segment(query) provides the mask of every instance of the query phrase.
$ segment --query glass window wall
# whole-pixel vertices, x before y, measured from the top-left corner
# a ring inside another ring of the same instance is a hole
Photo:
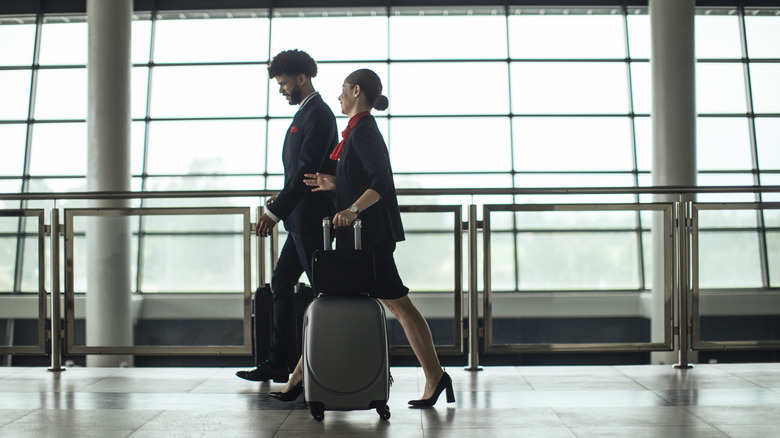
[[[282,183],[281,144],[296,107],[288,105],[267,75],[267,62],[279,51],[295,47],[307,51],[318,61],[319,73],[313,83],[337,117],[340,130],[347,124],[337,101],[345,75],[358,68],[371,68],[379,74],[391,103],[388,111],[376,114],[391,155],[398,187],[617,187],[651,185],[652,154],[649,19],[646,8],[394,7],[375,8],[137,13],[132,22],[132,169],[134,190],[279,189]],[[0,46],[0,192],[83,191],[86,187],[87,31],[86,16],[0,17],[0,41],[14,41]],[[697,8],[696,25],[698,140],[699,185],[779,184],[780,172],[780,17],[776,9]],[[551,223],[541,216],[509,217],[498,228],[507,235],[493,241],[495,291],[644,290],[649,286],[647,237],[651,224],[636,213],[591,218],[559,216]],[[735,288],[778,287],[778,222],[717,213],[706,224],[701,245],[710,252],[704,286]],[[201,269],[194,259],[168,264],[165,249],[184,241],[232,252],[237,237],[218,228],[198,230],[198,236],[183,236],[153,228],[154,221],[140,220],[135,230],[139,280],[133,285],[140,292],[178,292],[235,289],[237,284],[190,275]],[[415,292],[451,289],[450,254],[431,251],[450,242],[440,231],[416,227],[413,215],[408,215],[410,240],[399,248],[399,266]],[[26,238],[13,223],[0,231],[0,293],[31,291],[33,256],[15,248]],[[501,202],[540,203],[635,202],[636,196],[430,197],[400,200],[404,203],[460,204]],[[700,197],[700,201],[757,200],[751,194],[728,197]],[[227,259],[218,268],[235,282],[234,261]],[[593,248],[613,248],[609,255],[593,255]],[[167,204],[150,199],[138,205],[159,206]],[[247,200],[203,201],[233,205]],[[2,202],[2,208],[19,208],[19,202]],[[449,262],[429,266],[436,257]],[[545,223],[556,229],[538,232]]]

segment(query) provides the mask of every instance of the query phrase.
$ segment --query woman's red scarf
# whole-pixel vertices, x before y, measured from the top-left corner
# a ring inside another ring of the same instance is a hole
[[[342,140],[336,147],[330,156],[330,159],[337,160],[341,157],[345,143],[354,127],[360,119],[370,114],[369,110],[357,114],[350,118],[346,128],[342,133]]]

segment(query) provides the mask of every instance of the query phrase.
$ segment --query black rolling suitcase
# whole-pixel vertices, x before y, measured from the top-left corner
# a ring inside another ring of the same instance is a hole
[[[345,277],[356,277],[370,285],[373,280],[373,254],[365,252],[354,262],[355,254],[337,250],[333,251],[315,252],[312,263],[314,287],[323,294],[311,304],[305,314],[303,326],[303,363],[305,399],[314,418],[318,421],[323,420],[325,410],[360,410],[375,409],[383,420],[391,418],[388,403],[390,384],[389,357],[384,306],[376,299],[364,294],[356,293],[355,282],[345,281]],[[330,247],[330,221],[323,221],[325,249]],[[360,222],[355,227],[357,249],[360,244]],[[342,271],[340,276],[322,275],[326,270],[331,275],[333,270]],[[323,256],[331,256],[335,258],[323,263]],[[366,275],[366,266],[370,266],[370,275]],[[360,271],[349,270],[350,265]]]
[[[265,284],[256,290],[252,297],[253,353],[255,364],[259,364],[269,359],[273,322],[273,295],[270,284]],[[303,283],[299,283],[294,292],[294,299],[296,314],[295,326],[296,352],[295,357],[300,357],[302,350],[302,326],[305,310],[314,298],[314,293],[311,287]]]

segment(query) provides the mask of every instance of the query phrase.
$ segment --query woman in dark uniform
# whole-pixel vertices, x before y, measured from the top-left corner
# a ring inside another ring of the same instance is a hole
[[[451,377],[442,369],[436,353],[428,324],[408,296],[409,289],[405,287],[398,273],[393,255],[397,242],[405,239],[387,147],[374,119],[370,114],[371,109],[384,110],[388,107],[388,98],[382,94],[382,84],[376,73],[365,68],[354,72],[345,79],[340,100],[342,112],[350,117],[347,128],[342,134],[344,138],[331,155],[331,159],[338,160],[336,175],[307,174],[305,182],[316,191],[335,190],[337,213],[333,219],[334,228],[349,227],[359,216],[365,225],[362,231],[363,248],[374,250],[376,266],[376,289],[371,293],[389,309],[401,324],[412,348],[422,367],[426,378],[426,385],[421,399],[408,401],[412,406],[433,406],[443,391],[447,390],[447,402],[454,402]],[[300,361],[283,391],[270,395],[283,400],[295,399],[302,391],[302,365]],[[339,233],[338,246],[343,247],[354,247],[349,233]]]

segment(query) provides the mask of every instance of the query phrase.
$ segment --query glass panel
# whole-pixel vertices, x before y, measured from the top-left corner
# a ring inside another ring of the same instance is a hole
[[[780,232],[775,231],[766,233],[768,259],[770,283],[770,287],[780,287]]]
[[[635,229],[638,225],[636,212],[630,211],[596,211],[525,211],[516,213],[515,225],[518,229],[530,232],[534,230],[589,229],[595,230],[602,229]]]
[[[143,240],[143,260],[140,291],[145,293],[168,292],[243,292],[243,241],[240,235],[234,236],[146,236]]]
[[[290,17],[274,18],[271,33],[271,51],[272,57],[281,51],[296,47],[309,53],[315,61],[336,60],[377,60],[388,59],[388,18],[383,16],[369,17],[361,16],[343,17],[294,18]],[[316,34],[316,38],[311,37]]]
[[[149,126],[150,131],[147,164],[147,172],[151,174],[197,174],[262,173],[265,165],[262,146],[266,137],[264,120],[221,120],[219,121],[196,121],[152,122]]]
[[[569,232],[531,233],[519,232],[517,236],[518,260],[520,268],[520,290],[590,290],[635,289],[639,287],[638,276],[638,245],[636,233],[573,233]]]
[[[641,237],[643,264],[644,286],[645,290],[656,292],[657,291],[653,291],[654,285],[654,272],[655,268],[654,253],[654,241],[652,232],[643,232]],[[650,219],[646,225],[643,219],[643,227],[650,227],[652,224],[652,219]],[[658,291],[658,293],[662,293],[662,291]]]
[[[633,62],[630,64],[631,68],[632,100],[634,112],[638,114],[650,114],[652,107],[651,80],[651,72],[650,63],[646,62]]]
[[[777,43],[780,39],[780,16],[762,16],[764,15],[753,16],[746,10],[745,25],[748,56],[752,58],[780,58],[780,47]]]
[[[86,175],[87,155],[87,130],[86,123],[52,123],[44,124],[40,123],[33,126],[33,130],[30,165],[30,174],[38,176],[81,175]]]
[[[268,123],[268,138],[266,146],[266,155],[267,163],[266,172],[276,174],[284,174],[282,158],[282,153],[284,138],[287,131],[290,127],[292,119],[271,119]]]
[[[90,237],[108,240],[114,247],[111,255],[113,260],[124,261],[129,264],[130,276],[129,292],[136,290],[138,251],[138,218],[133,216],[105,217],[75,216],[73,220],[74,236],[74,259],[73,263],[74,289],[75,293],[86,293],[88,300],[90,292],[87,288],[88,266],[95,263],[95,255],[89,253],[95,245],[89,242]],[[97,224],[101,224],[100,234],[95,233]],[[124,244],[128,245],[125,252],[121,249]],[[127,238],[121,239],[122,234]],[[79,313],[78,307],[75,312]]]
[[[134,19],[131,24],[131,39],[131,60],[133,64],[146,64],[150,62],[151,34],[151,21],[148,19]]]
[[[450,242],[454,239],[453,230],[456,225],[454,222],[454,214],[450,212],[443,213],[439,212],[402,212],[402,218],[404,229],[407,234],[411,233],[417,235],[422,232],[445,232],[450,238]],[[415,243],[412,247],[418,247]]]
[[[31,75],[31,70],[0,70],[0,96],[2,96],[2,103],[0,106],[0,120],[4,119],[17,120],[26,120],[28,117],[30,97]]]
[[[753,169],[748,120],[741,118],[707,118],[697,118],[697,170],[748,170]]]
[[[515,170],[522,171],[587,171],[624,170],[629,171],[633,169],[633,158],[631,143],[630,120],[626,118],[514,118],[514,162]]]
[[[502,16],[421,16],[390,16],[390,59],[507,59],[506,17]]]
[[[510,174],[425,174],[402,174],[396,173],[394,177],[396,188],[455,188],[472,187],[477,188],[512,187],[512,178]],[[461,205],[466,216],[468,206],[472,204],[504,204],[512,202],[512,197],[507,195],[481,195],[477,196],[463,195],[439,195],[435,196],[401,196],[398,201],[402,205]]]
[[[4,262],[0,264],[0,292],[13,292],[16,261],[17,241],[17,237],[5,237],[0,234],[0,255]],[[18,218],[12,218],[4,217],[0,219],[0,230],[4,230],[13,228],[15,232],[18,228]]]
[[[553,62],[547,63],[521,63],[515,62],[510,65],[512,85],[512,112],[518,114],[627,114],[627,77],[625,63],[578,63],[574,64]],[[478,91],[483,94],[485,85],[480,82]],[[471,77],[492,77],[489,75],[479,74]],[[501,94],[501,90],[491,90],[491,94]],[[571,71],[577,71],[576,76]]]
[[[653,157],[653,150],[652,127],[651,118],[647,117],[638,117],[634,119],[635,140],[636,144],[637,166],[638,170],[643,171],[649,171],[652,169]]]
[[[752,174],[748,173],[737,174],[733,173],[699,173],[697,176],[697,186],[753,186],[753,178]],[[702,202],[755,202],[756,198],[755,194],[751,193],[703,193],[697,195],[697,201]]]
[[[755,124],[756,138],[758,154],[758,168],[764,170],[780,170],[780,147],[777,145],[780,144],[780,118],[755,118]]]
[[[83,68],[55,70],[47,69],[39,70],[36,90],[35,119],[41,120],[50,119],[66,119],[85,120],[87,115],[87,71]]]
[[[37,235],[24,238],[24,261],[22,267],[21,292],[37,293],[39,290],[39,277],[41,269],[46,270],[46,268],[39,265],[38,237]],[[37,228],[37,220],[33,218],[28,218],[26,221]]]
[[[153,118],[182,117],[220,117],[265,116],[267,87],[263,82],[267,76],[266,67],[258,65],[224,65],[215,66],[155,67],[153,74],[151,105],[151,114]]]
[[[13,216],[0,216],[0,235],[5,238],[12,234],[13,239],[15,239],[19,231],[19,227],[20,225],[19,220],[20,220],[18,215]],[[15,253],[15,249],[14,250],[13,257],[4,258],[3,260],[14,260],[16,256]],[[8,206],[10,209],[15,207]],[[15,248],[16,244],[15,242],[13,247]],[[18,204],[17,206],[14,208],[18,208]]]
[[[492,292],[505,291],[514,291],[518,290],[517,279],[517,254],[516,254],[513,236],[510,232],[499,232],[491,233],[491,268],[490,275]],[[483,275],[484,267],[483,263],[479,263],[479,287],[482,288],[484,284]],[[479,247],[482,248],[483,236],[479,236]],[[464,251],[467,251],[467,247],[464,247]]]
[[[742,64],[736,63],[732,64],[718,63],[697,63],[696,68],[696,109],[699,114],[724,113],[746,113],[746,102],[745,81]]]
[[[776,185],[780,186],[780,174],[762,173],[760,176],[762,185]],[[768,202],[780,202],[780,193],[774,192],[776,193],[766,193],[762,195],[763,201]],[[775,226],[780,227],[780,211],[776,210],[767,210],[765,214],[769,214],[769,212],[776,217],[778,221]]]
[[[193,176],[171,177],[147,177],[145,191],[191,191],[214,190],[264,190],[264,178],[261,174],[256,176]],[[213,198],[149,199],[144,201],[144,206],[151,207],[212,207],[223,206],[256,207],[260,200],[256,197],[238,197],[234,198],[226,197]]]
[[[524,188],[587,187],[630,187],[634,185],[633,176],[629,173],[621,174],[519,174],[515,175],[515,187]],[[581,195],[563,194],[565,195],[521,195],[516,197],[515,202],[520,204],[527,203],[531,204],[550,203],[627,203],[634,202],[634,194]]]
[[[697,185],[702,186],[753,186],[753,176],[749,173],[714,173],[699,173],[696,178]],[[696,196],[698,202],[755,202],[757,196],[752,193],[701,193]]]
[[[0,152],[3,156],[0,160],[0,176],[22,176],[24,169],[24,157],[27,128],[27,124],[0,124]]]
[[[623,29],[623,19],[621,15],[560,15],[552,14],[536,15],[525,14],[509,16],[510,55],[512,59],[549,59],[624,58],[626,54]]]
[[[741,59],[742,55],[739,25],[739,16],[735,14],[733,15],[697,15],[695,18],[695,55],[697,59],[718,58],[730,58]],[[717,14],[726,14],[733,11],[719,10]]]
[[[392,80],[389,97],[391,115],[405,114],[417,115],[432,114],[504,114],[509,112],[507,67],[505,62],[491,62],[453,63],[403,63],[390,65],[390,76]],[[436,78],[436,87],[425,87],[424,95],[420,96],[420,85],[421,75],[431,78]]]
[[[140,175],[143,171],[144,147],[146,128],[146,122],[131,122],[131,141],[130,145],[131,149],[131,171],[133,175]]]
[[[144,216],[143,220],[145,233],[161,233],[165,234],[188,233],[216,233],[239,232],[242,230],[242,215],[215,214],[213,215],[152,215]]]
[[[68,17],[45,17],[41,32],[41,44],[39,61],[41,65],[86,65],[88,56],[88,29],[85,16],[72,16]]]
[[[627,17],[628,31],[629,51],[631,58],[637,59],[649,59],[651,55],[651,43],[650,18],[647,14],[647,10],[634,9],[629,11]]]
[[[83,176],[79,178],[60,178],[48,179],[32,178],[30,181],[29,192],[82,192],[86,191],[86,178]],[[62,209],[61,203],[74,202],[71,200],[62,200],[57,202],[57,207]]]
[[[17,193],[21,191],[22,183],[22,179],[20,178],[18,179],[0,179],[0,193]],[[12,201],[0,200],[0,209],[5,208],[17,209],[20,208],[20,201]]]
[[[29,180],[29,192],[83,192],[87,191],[87,185],[86,178],[82,176],[78,178],[57,178],[47,179],[33,178]],[[67,208],[84,208],[89,207],[89,201],[85,200],[57,200],[56,207],[61,209],[60,214],[60,220],[64,222],[64,214],[63,210]],[[28,208],[38,208],[49,209],[53,207],[52,201],[29,201]]]
[[[397,172],[447,172],[466,171],[471,172],[494,171],[511,171],[511,145],[509,120],[505,118],[460,118],[456,119],[438,118],[401,118],[392,120],[390,137],[394,145],[391,151],[393,169]],[[489,138],[485,138],[485,133],[490,133]]]
[[[4,44],[0,45],[0,66],[14,66],[31,65],[33,60],[33,53],[35,41],[35,34],[36,26],[34,17],[14,17],[0,20],[0,41],[13,41],[13,44]]]
[[[757,221],[757,210],[698,210],[699,226],[700,230],[718,228],[756,228],[758,224]]]
[[[384,63],[319,63],[318,68],[318,73],[312,82],[316,90],[320,93],[323,100],[337,116],[341,116],[341,108],[338,98],[341,94],[344,79],[355,70],[362,68],[367,68],[372,70],[379,76],[384,88],[383,94],[388,95],[389,84],[388,79],[388,65]],[[299,108],[299,105],[291,105],[279,92],[278,82],[272,78],[269,83],[270,96],[268,102],[270,116],[285,116],[292,117]],[[378,112],[374,115],[385,114],[382,112]],[[346,119],[342,125],[346,126]],[[263,76],[267,78],[267,72]]]
[[[143,119],[146,115],[148,89],[149,69],[144,67],[137,67],[132,69],[131,84],[131,117],[138,119]]]
[[[701,289],[722,288],[742,288],[761,287],[761,266],[757,232],[699,232],[699,285]]]
[[[161,19],[156,22],[155,35],[154,62],[159,63],[207,62],[268,61],[267,50],[268,46],[269,22],[268,18],[235,18],[221,19],[211,18],[209,19]]]
[[[780,78],[780,64],[762,64],[750,63],[750,69],[751,83],[753,98],[754,111],[757,113],[780,113],[780,81],[777,80]]]
[[[448,233],[406,233],[407,240],[398,244],[394,257],[398,266],[399,272],[406,286],[414,291],[431,291],[454,292],[454,270],[455,262],[453,236]],[[416,214],[406,214],[405,219]]]
[[[282,151],[284,139],[287,131],[290,127],[292,119],[270,119],[268,126],[267,157],[267,172],[273,174],[283,174]],[[377,124],[381,133],[385,139],[389,139],[388,134],[388,122],[386,117],[376,117]],[[343,117],[337,119],[338,131],[340,132],[346,127],[347,119]],[[279,187],[284,183],[281,179]],[[375,116],[383,113],[377,112]],[[392,149],[388,143],[388,148]]]

